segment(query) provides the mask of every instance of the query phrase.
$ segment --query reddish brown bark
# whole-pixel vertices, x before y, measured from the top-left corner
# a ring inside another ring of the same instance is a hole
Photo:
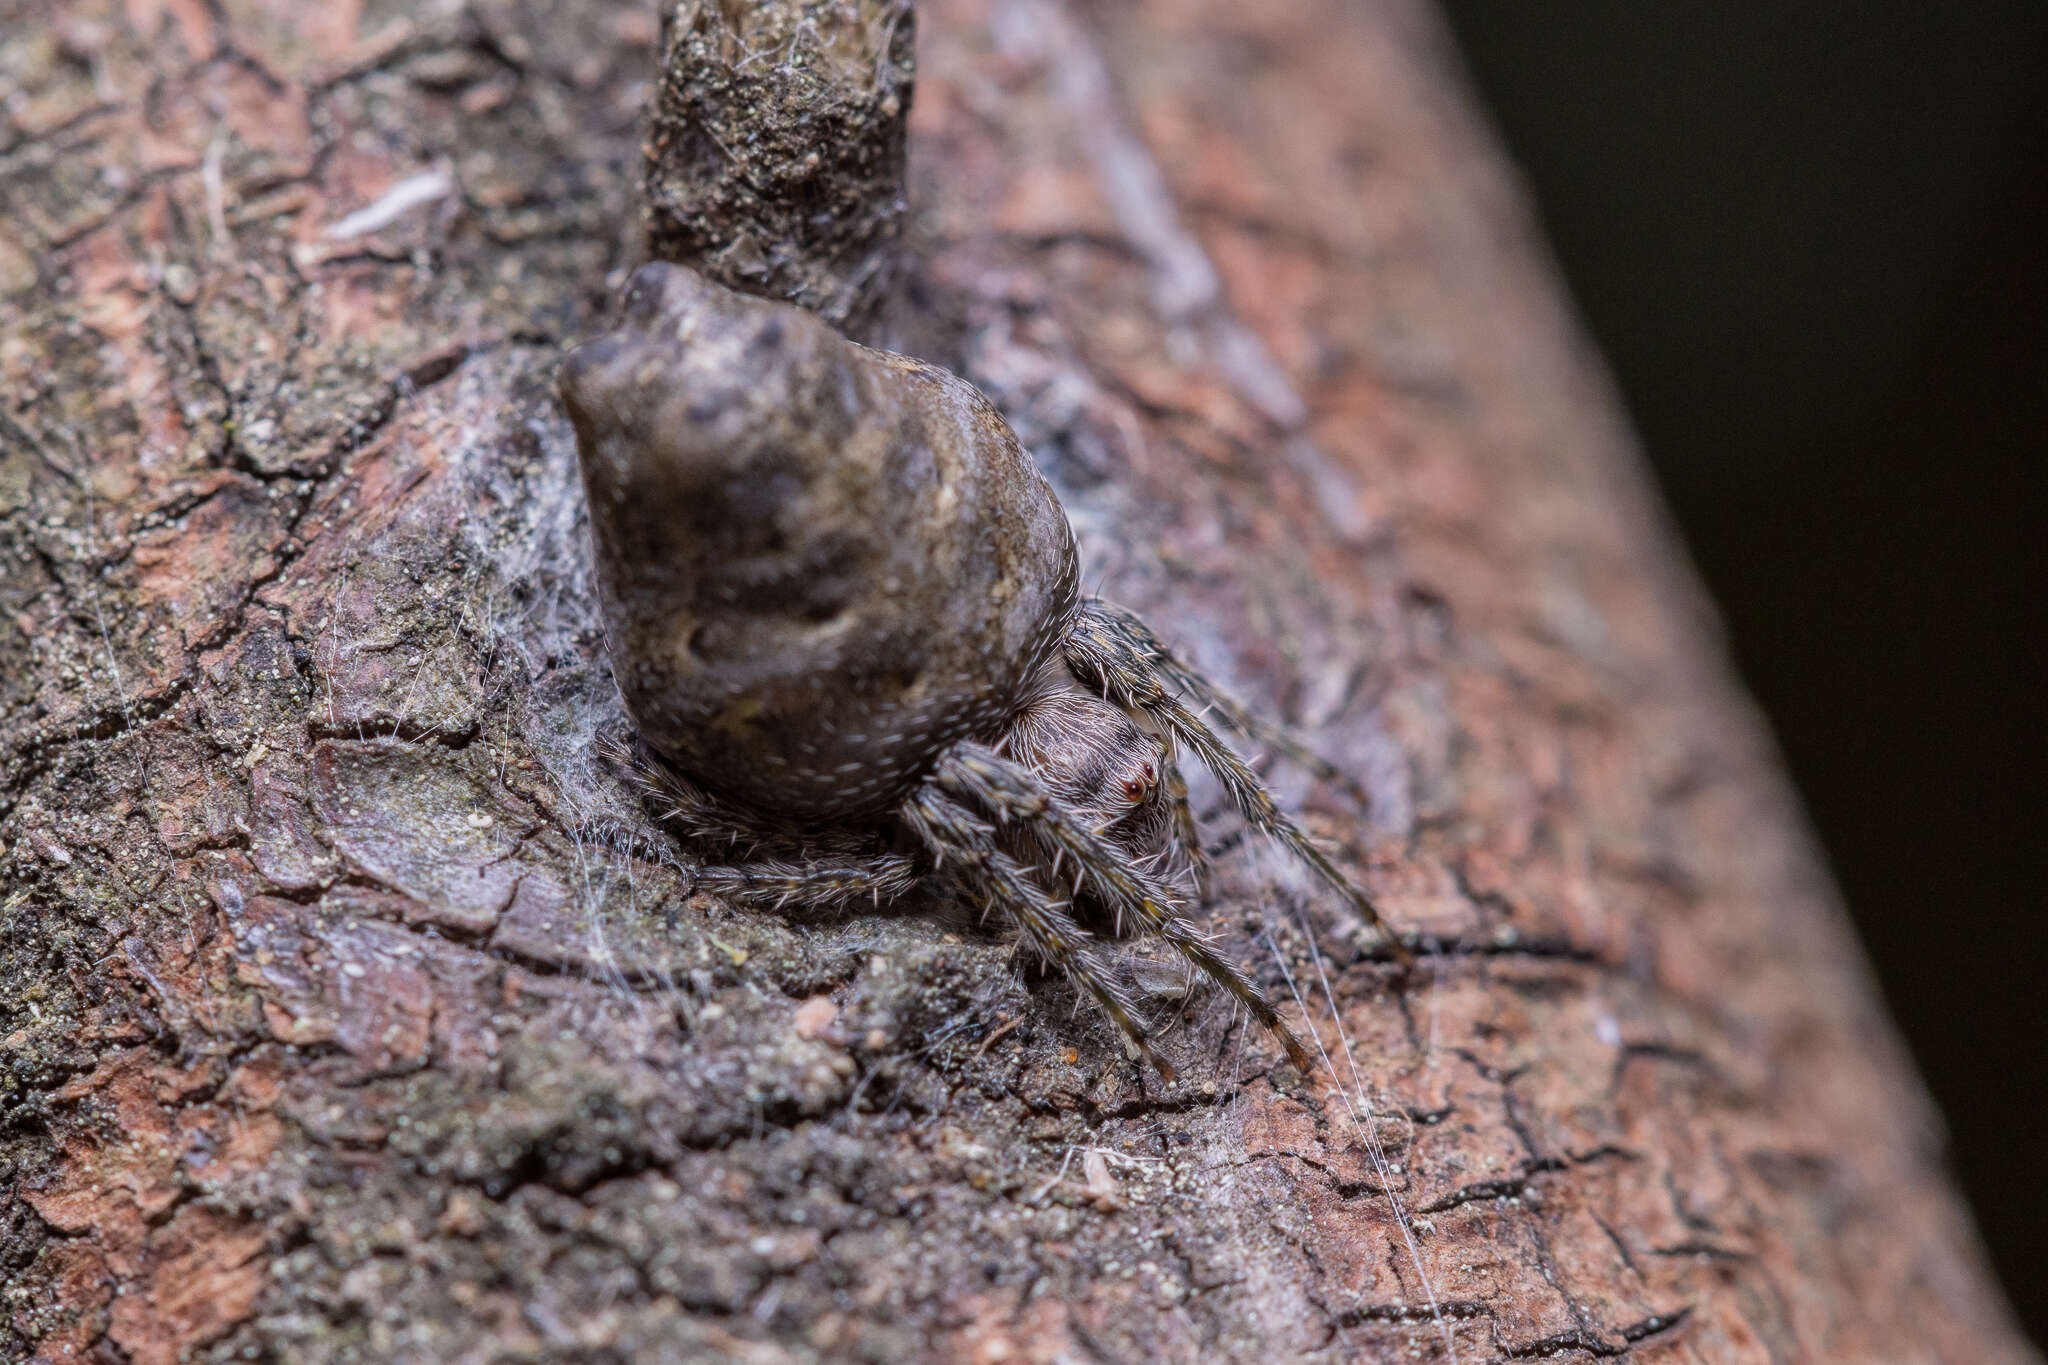
[[[1399,988],[1274,861],[1229,857],[1214,919],[1276,991],[1292,973],[1335,1074],[1301,1079],[1202,997],[1166,1041],[1184,1076],[1172,1087],[1127,1062],[1101,1023],[946,908],[800,925],[688,896],[688,870],[588,749],[620,713],[600,652],[572,454],[548,376],[635,256],[636,124],[656,38],[649,12],[478,0],[459,10],[140,0],[121,5],[0,4],[0,1164],[0,1356],[53,1360],[1288,1359],[2026,1360],[1939,1165],[1939,1129],[1892,1036],[1757,720],[1730,684],[1709,612],[1677,558],[1597,365],[1571,327],[1513,187],[1448,68],[1433,19],[1404,5],[939,3],[922,13],[903,338],[990,391],[1063,487],[1094,578],[1359,777],[1371,804],[1274,770],[1400,924],[1442,940],[1419,980]]]

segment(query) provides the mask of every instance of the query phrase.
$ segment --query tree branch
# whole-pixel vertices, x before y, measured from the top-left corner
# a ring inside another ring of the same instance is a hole
[[[1287,718],[1370,799],[1281,761],[1269,775],[1395,923],[1441,944],[1404,987],[1326,897],[1205,813],[1221,847],[1212,923],[1330,1059],[1304,1081],[1211,996],[1182,1001],[1131,951],[1181,1081],[1131,1065],[1105,1026],[952,906],[803,924],[693,894],[693,867],[595,750],[624,720],[602,650],[571,438],[550,394],[560,348],[600,327],[638,243],[642,97],[693,77],[655,71],[656,18],[595,3],[396,11],[277,4],[80,6],[0,0],[0,1357],[45,1360],[1219,1359],[2025,1360],[1939,1165],[1939,1129],[1890,1032],[1760,725],[1736,690],[1597,366],[1571,325],[1507,172],[1470,113],[1432,17],[1404,3],[1188,6],[949,0],[924,8],[900,257],[889,176],[858,189],[851,254],[764,288],[830,293],[858,324],[885,275],[875,333],[960,370],[994,397],[1061,488],[1097,582],[1267,718]],[[908,82],[893,37],[880,74]]]

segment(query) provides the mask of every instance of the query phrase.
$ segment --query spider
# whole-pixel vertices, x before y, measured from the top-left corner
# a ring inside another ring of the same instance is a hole
[[[941,368],[849,342],[809,312],[730,291],[681,266],[643,266],[628,286],[620,329],[576,348],[563,363],[559,389],[577,437],[614,673],[640,736],[625,765],[675,832],[709,853],[745,847],[741,861],[705,860],[697,886],[741,904],[838,910],[862,900],[885,904],[936,878],[1013,926],[1021,942],[1082,989],[1163,1077],[1174,1076],[1082,917],[1107,912],[1119,932],[1153,934],[1247,1007],[1305,1073],[1313,1061],[1263,990],[1191,923],[1184,908],[1204,888],[1204,860],[1180,764],[1185,756],[1210,770],[1248,825],[1284,846],[1408,958],[1367,895],[1313,845],[1206,717],[1248,741],[1272,743],[1279,735],[1182,663],[1132,611],[1080,593],[1076,542],[1055,494],[985,395]]]

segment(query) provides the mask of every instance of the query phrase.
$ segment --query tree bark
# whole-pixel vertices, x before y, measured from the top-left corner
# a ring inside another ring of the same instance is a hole
[[[893,333],[990,391],[1062,489],[1096,583],[1357,777],[1363,797],[1276,764],[1273,778],[1405,928],[1439,945],[1405,985],[1274,858],[1227,854],[1213,920],[1332,1058],[1304,1079],[1210,996],[1160,1003],[1178,1083],[1131,1065],[1104,1024],[945,905],[817,924],[741,912],[690,892],[690,867],[590,748],[623,717],[603,656],[572,444],[550,392],[562,347],[597,329],[636,256],[641,103],[655,81],[656,15],[578,0],[405,5],[0,2],[0,1359],[170,1361],[1651,1359],[2028,1361],[1940,1165],[1940,1129],[1893,1036],[1757,717],[1740,696],[1608,392],[1428,14],[1401,0],[1284,5],[938,0],[920,14],[906,267]]]

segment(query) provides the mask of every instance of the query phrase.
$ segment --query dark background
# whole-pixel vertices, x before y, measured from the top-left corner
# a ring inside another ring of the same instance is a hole
[[[1644,0],[1446,0],[1478,90],[1534,193],[1565,276],[1616,376],[1692,553],[1720,605],[1744,677],[1770,717],[1898,1020],[1949,1123],[1953,1161],[2014,1304],[2036,1341],[2048,1341],[2048,1023],[2040,1002],[2048,960],[2043,848],[2043,537],[2041,465],[2048,431],[2048,4],[1912,0],[1703,6]]]

